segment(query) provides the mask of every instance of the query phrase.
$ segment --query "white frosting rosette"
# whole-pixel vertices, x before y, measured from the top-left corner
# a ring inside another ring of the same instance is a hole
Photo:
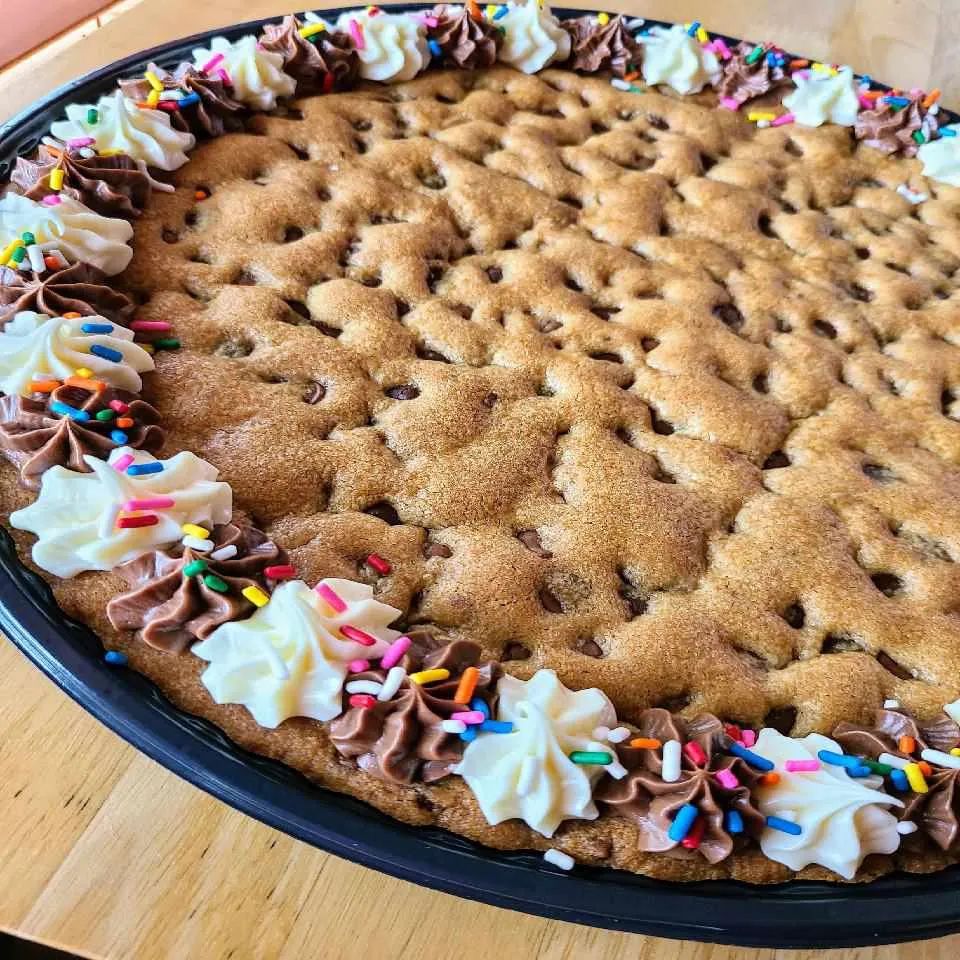
[[[611,751],[610,745],[595,742],[592,731],[599,726],[616,727],[615,708],[603,692],[595,688],[573,692],[566,688],[552,670],[540,670],[527,682],[505,675],[498,683],[497,719],[513,722],[511,734],[482,733],[466,747],[461,763],[455,768],[473,792],[487,821],[493,825],[518,817],[542,835],[550,837],[565,818],[594,819],[599,815],[592,798],[593,785],[604,772],[601,766],[576,764],[568,758],[574,751]]]
[[[536,0],[525,0],[525,2],[509,2],[506,14],[495,23],[506,31],[497,59],[531,75],[556,61],[564,60],[570,55],[571,37],[561,26],[546,4],[540,6]]]
[[[941,129],[941,137],[919,146],[917,155],[923,164],[923,175],[951,186],[960,186],[960,124],[953,124]],[[942,129],[952,131],[954,135],[943,136]]]
[[[783,106],[792,113],[797,123],[806,126],[816,127],[828,122],[845,126],[855,126],[860,106],[855,77],[851,68],[844,65],[835,74],[829,70],[808,70],[795,72],[792,77],[797,88],[783,99]]]
[[[192,134],[174,129],[168,116],[164,111],[139,107],[119,90],[112,94],[101,97],[97,104],[72,104],[66,107],[67,120],[54,122],[51,127],[52,135],[64,141],[82,138],[94,138],[96,151],[117,150],[157,168],[169,171],[176,170],[188,161],[187,151],[195,145],[195,138]],[[95,123],[88,119],[89,109],[97,110]]]
[[[201,678],[216,703],[242,703],[260,726],[274,728],[290,717],[301,716],[325,722],[342,713],[342,689],[350,660],[379,658],[400,634],[388,626],[401,612],[374,599],[371,586],[338,578],[320,581],[336,593],[347,607],[339,614],[302,581],[286,581],[275,590],[269,603],[255,611],[249,619],[224,623],[191,651],[209,663]],[[377,641],[370,647],[345,637],[339,631],[340,626],[356,627]]]
[[[98,316],[74,318],[53,317],[29,311],[23,311],[16,314],[0,332],[0,392],[10,395],[31,395],[30,384],[36,375],[47,375],[61,380],[75,375],[77,369],[85,367],[93,372],[94,378],[117,388],[138,393],[142,385],[140,374],[154,369],[154,359],[139,345],[133,342],[134,332]],[[110,333],[84,333],[82,327],[90,325],[112,327]],[[91,353],[92,346],[105,347],[106,357]]]
[[[30,231],[44,248],[58,248],[70,262],[83,261],[97,267],[108,275],[118,274],[126,268],[132,257],[132,249],[128,244],[133,236],[133,227],[125,219],[100,216],[78,201],[62,194],[60,204],[50,206],[36,202],[16,193],[8,192],[0,198],[0,240],[5,244],[8,239]]]
[[[90,455],[83,457],[92,473],[80,473],[55,465],[43,475],[40,495],[35,502],[9,516],[12,527],[34,533],[39,537],[32,550],[33,561],[41,568],[63,579],[88,570],[106,571],[150,551],[171,545],[183,538],[182,525],[190,522],[207,527],[228,522],[232,512],[232,493],[228,484],[217,481],[218,470],[188,451],[161,462],[148,453],[121,446],[112,452],[108,463]],[[171,507],[148,511],[159,519],[155,525],[121,529],[117,524],[118,512],[126,503],[158,498],[174,500]],[[113,464],[129,456],[135,464],[161,464],[162,471],[136,477],[115,469]]]
[[[383,82],[400,82],[410,80],[427,67],[430,57],[424,23],[408,14],[391,14],[382,12],[371,15],[366,8],[341,14],[335,26],[352,37],[360,60],[360,74],[363,78]]]
[[[767,827],[760,838],[761,850],[767,858],[797,871],[810,864],[822,865],[849,880],[853,878],[864,858],[871,853],[891,854],[897,850],[901,839],[897,829],[897,820],[885,807],[903,807],[902,802],[849,776],[845,767],[822,763],[817,771],[781,773],[779,782],[771,786],[759,786],[755,795],[756,804],[763,814],[792,821],[802,828],[797,835]],[[772,728],[761,730],[753,751],[771,761],[781,770],[787,760],[817,760],[819,751],[844,752],[836,742],[820,734],[811,734],[801,739],[788,738]]]
[[[224,69],[233,85],[229,92],[238,100],[258,110],[271,110],[275,108],[277,97],[294,95],[296,80],[283,71],[284,60],[281,54],[258,48],[256,36],[247,35],[232,43],[223,37],[212,38],[209,48],[193,49],[194,64],[198,70],[219,54],[224,58],[210,71],[215,76],[219,69]]]
[[[690,94],[698,92],[706,86],[715,84],[720,76],[721,68],[717,57],[713,51],[705,48],[682,25],[678,24],[668,28],[653,26],[648,34],[636,36],[637,41],[645,45],[642,72],[645,82],[651,85],[662,84],[669,86],[681,94]]]

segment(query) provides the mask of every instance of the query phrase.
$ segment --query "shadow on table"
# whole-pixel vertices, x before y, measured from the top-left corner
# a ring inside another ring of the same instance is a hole
[[[0,959],[5,960],[83,960],[74,954],[45,946],[36,942],[24,940],[4,933],[0,933]]]

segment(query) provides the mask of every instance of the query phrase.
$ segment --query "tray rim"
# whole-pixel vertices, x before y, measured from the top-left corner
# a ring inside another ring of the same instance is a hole
[[[447,893],[525,913],[603,928],[669,938],[780,949],[850,947],[926,939],[960,932],[960,865],[926,875],[896,873],[867,884],[846,885],[802,880],[775,886],[754,886],[730,880],[681,883],[657,880],[607,868],[578,866],[570,875],[545,868],[539,853],[498,851],[435,827],[416,827],[396,821],[362,802],[316,785],[280,762],[248,752],[232,742],[216,726],[174,707],[151,681],[131,669],[105,665],[100,641],[90,629],[66,616],[56,604],[49,586],[20,562],[9,533],[0,524],[0,626],[14,645],[67,695],[117,735],[178,776],[251,817],[325,851],[381,872]],[[60,85],[0,125],[0,177],[4,156],[25,151],[22,135],[29,130],[28,141],[47,129],[51,113],[75,95],[91,96],[110,86],[117,77],[154,59],[168,59],[217,35],[235,38],[278,20],[279,15],[195,33],[129,55]],[[430,3],[381,4],[390,12],[430,9]],[[595,13],[591,10],[556,7],[553,11],[562,18]],[[352,7],[338,7],[316,11],[331,18]],[[615,892],[628,895],[618,904]]]

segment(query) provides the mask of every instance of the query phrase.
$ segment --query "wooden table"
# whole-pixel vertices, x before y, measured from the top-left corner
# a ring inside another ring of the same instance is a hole
[[[827,956],[849,960],[946,960],[960,956],[960,936],[914,945],[821,953],[723,948],[600,931],[483,906],[398,881],[322,853],[243,816],[173,776],[123,743],[65,697],[5,640],[0,640],[0,821],[6,842],[0,845],[0,929],[94,957],[128,960],[288,960],[358,958],[545,958],[675,960],[766,960]],[[947,105],[960,107],[960,61],[947,55],[960,37],[958,0],[911,2],[891,0],[807,0],[795,5],[757,0],[727,0],[706,25],[735,35],[773,37],[789,49],[830,61],[851,61],[859,69],[902,86],[942,87]],[[0,119],[65,80],[136,50],[190,32],[288,10],[290,0],[125,0],[99,21],[90,21],[0,75]],[[692,19],[713,5],[701,0],[633,3],[651,17]],[[630,5],[616,2],[606,9],[627,9]]]

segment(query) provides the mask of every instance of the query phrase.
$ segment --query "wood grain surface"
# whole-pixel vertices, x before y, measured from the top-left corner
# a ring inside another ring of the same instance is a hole
[[[604,960],[953,960],[960,955],[960,936],[908,945],[828,952],[752,950],[677,942],[598,930],[516,914],[419,888],[324,854],[245,817],[170,774],[123,743],[64,696],[7,642],[0,643],[0,929],[91,957],[115,960],[340,960],[409,958],[483,960],[525,958]],[[790,49],[825,60],[847,61],[879,78],[905,86],[942,87],[947,105],[960,107],[960,61],[955,54],[960,33],[960,0],[809,0],[794,4],[741,0],[707,5],[704,0],[646,1],[607,6],[662,19],[702,19],[708,27],[757,39],[771,36]],[[124,0],[113,15],[86,25],[0,73],[0,118],[5,118],[64,81],[134,51],[199,30],[287,11],[291,0]]]

